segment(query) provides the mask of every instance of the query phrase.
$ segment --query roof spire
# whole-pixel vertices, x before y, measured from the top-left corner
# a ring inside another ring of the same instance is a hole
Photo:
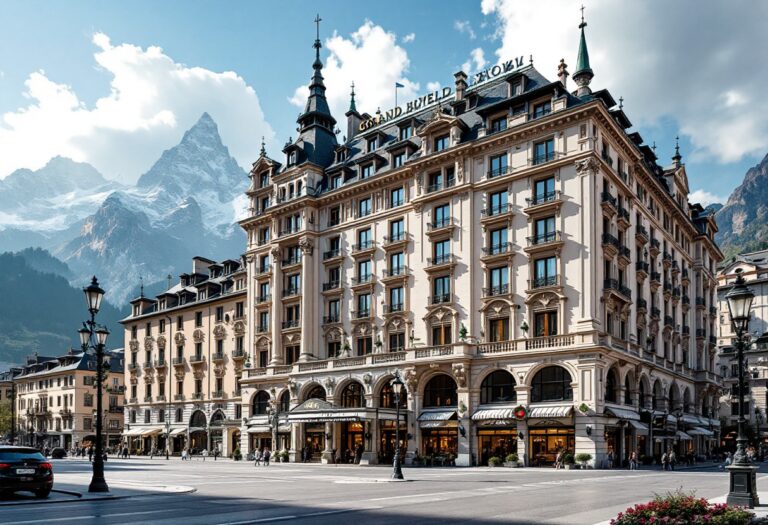
[[[355,101],[354,80],[351,84],[351,95],[350,102],[349,111],[356,112],[357,112]]]
[[[623,110],[623,104],[624,100],[622,95],[619,100],[619,109],[622,110]]]
[[[144,277],[140,276],[140,297],[143,298],[144,296],[144,287],[143,278]]]
[[[265,140],[263,135],[261,141],[260,157],[266,157],[267,155],[265,148]]]
[[[576,70],[572,77],[578,87],[577,96],[582,97],[592,94],[589,85],[594,75],[590,65],[589,58],[584,29],[588,25],[584,20],[584,7],[582,4],[581,9],[582,13],[581,18],[581,23],[579,27],[581,31],[577,59]]]
[[[680,153],[679,142],[679,136],[675,136],[675,154],[672,158],[675,167],[680,167],[681,163],[682,157]]]

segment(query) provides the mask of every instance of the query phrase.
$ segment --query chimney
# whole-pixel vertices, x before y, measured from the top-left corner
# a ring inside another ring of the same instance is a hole
[[[464,100],[465,90],[467,89],[468,85],[466,81],[468,76],[462,70],[454,74],[455,80],[455,101],[458,102]]]
[[[558,78],[567,91],[567,79],[569,75],[567,69],[567,65],[562,58],[558,66]]]

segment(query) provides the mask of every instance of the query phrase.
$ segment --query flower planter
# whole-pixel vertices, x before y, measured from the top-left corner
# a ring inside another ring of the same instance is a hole
[[[566,470],[570,470],[575,468],[575,465],[571,464],[565,464],[564,467]]]
[[[517,468],[519,467],[519,463],[515,462],[504,462],[503,465],[504,467],[511,468]]]

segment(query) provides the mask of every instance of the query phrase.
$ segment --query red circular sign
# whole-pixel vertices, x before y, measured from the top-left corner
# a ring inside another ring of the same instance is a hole
[[[525,407],[521,406],[517,406],[519,407],[515,408],[514,413],[515,418],[520,420],[526,418],[527,414]]]

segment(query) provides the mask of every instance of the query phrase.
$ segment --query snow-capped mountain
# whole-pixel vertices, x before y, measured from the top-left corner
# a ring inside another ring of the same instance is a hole
[[[82,285],[92,273],[98,275],[113,303],[121,304],[142,277],[146,283],[164,279],[166,275],[186,271],[193,254],[215,258],[235,257],[245,249],[245,236],[235,221],[244,213],[244,192],[248,184],[247,174],[239,166],[222,143],[215,122],[206,112],[185,134],[178,145],[164,152],[151,169],[141,176],[136,186],[121,186],[106,180],[92,166],[58,158],[37,172],[19,170],[0,183],[0,229],[0,251],[35,246],[47,248],[68,264],[74,273],[73,284]],[[13,206],[6,207],[4,202],[14,202]],[[38,191],[43,184],[46,190]]]

